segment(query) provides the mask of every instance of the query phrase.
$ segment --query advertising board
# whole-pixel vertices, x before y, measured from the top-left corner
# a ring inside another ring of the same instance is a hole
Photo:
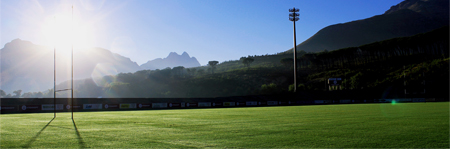
[[[428,102],[433,102],[437,100],[434,98],[426,98],[427,103]]]
[[[374,99],[374,101],[373,99],[374,103],[380,103],[385,102],[385,99]]]
[[[397,102],[411,102],[412,101],[411,98],[399,98],[395,99]]]
[[[119,107],[119,105],[117,104],[105,104],[104,107],[106,109],[118,109]]]
[[[198,107],[211,107],[211,102],[199,102],[198,105]]]
[[[196,103],[186,103],[186,107],[197,107],[199,105]]]
[[[270,106],[278,105],[278,101],[267,101],[267,105],[272,105]]]
[[[263,106],[267,105],[267,102],[265,101],[260,101],[259,100],[258,105]]]
[[[18,110],[18,106],[0,106],[0,111],[17,111]]]
[[[317,104],[323,104],[324,102],[324,100],[314,100],[314,103]]]
[[[125,109],[136,108],[136,103],[121,103],[120,105],[120,109]]]
[[[285,101],[280,101],[279,100],[278,105],[287,105],[289,103]]]
[[[223,106],[235,106],[235,102],[223,102]]]
[[[181,103],[169,103],[169,107],[172,108],[177,108],[181,107]]]
[[[256,106],[259,104],[255,101],[248,101],[244,103],[247,105],[245,106]]]
[[[167,103],[152,103],[152,108],[167,108]]]
[[[140,108],[151,108],[151,104],[149,103],[141,103],[137,105],[139,109]]]
[[[215,107],[222,107],[223,105],[223,103],[221,102],[216,102],[212,103],[212,106]]]
[[[102,109],[102,104],[83,104],[83,109]]]
[[[21,108],[22,111],[37,110],[41,110],[41,105],[22,105]]]
[[[304,100],[300,101],[297,101],[297,104],[303,105],[308,104],[314,104],[315,103],[314,100]]]
[[[426,102],[426,99],[424,98],[413,98],[412,101],[415,102]]]
[[[42,104],[41,107],[42,110],[54,110],[54,104]],[[56,110],[63,110],[63,106],[64,108],[63,104],[56,104]]]
[[[246,106],[246,102],[236,102],[236,106]]]
[[[349,100],[341,100],[338,102],[343,103],[351,103],[353,101]]]

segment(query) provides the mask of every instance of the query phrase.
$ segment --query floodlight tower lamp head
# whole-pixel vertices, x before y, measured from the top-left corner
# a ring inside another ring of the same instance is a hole
[[[300,19],[298,18],[289,18],[290,21],[298,21]]]
[[[299,12],[299,9],[296,9],[294,6],[293,9],[289,9],[289,12]]]
[[[298,17],[300,15],[297,13],[292,13],[288,15],[291,17]]]
[[[301,15],[300,14],[295,12],[299,12],[299,9],[297,9],[294,7],[293,9],[289,9],[289,12],[293,12],[289,14],[289,19],[290,21],[294,21],[294,22],[299,20],[299,18],[297,18]]]

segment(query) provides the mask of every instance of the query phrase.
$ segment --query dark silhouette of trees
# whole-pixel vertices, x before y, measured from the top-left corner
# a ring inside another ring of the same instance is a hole
[[[200,69],[197,71],[198,75],[203,75],[205,73],[205,69]]]
[[[284,58],[280,60],[280,64],[281,63],[286,67],[289,69],[291,69],[293,66],[294,62],[293,58]]]
[[[173,67],[172,70],[173,71],[175,76],[183,77],[181,76],[183,76],[185,67],[181,66],[176,66],[178,67]]]
[[[6,95],[6,93],[2,90],[0,90],[0,97],[5,97]]]
[[[13,96],[13,98],[20,98],[21,96],[22,90],[17,90],[12,92],[16,95]]]
[[[215,71],[217,64],[220,62],[216,61],[209,61],[208,64],[211,68],[211,72],[214,73],[214,69]]]
[[[449,38],[448,34],[449,30],[448,26],[444,27],[430,32],[407,37],[396,38],[364,45],[357,47],[352,47],[331,51],[325,51],[314,54],[306,54],[304,57],[308,59],[316,69],[326,69],[350,67],[364,67],[378,63],[374,66],[381,68],[391,65],[388,61],[417,55],[420,60],[428,60],[438,58],[445,58],[449,56]]]
[[[246,57],[243,57],[240,59],[243,64],[249,69],[250,68],[250,64],[254,61],[254,59],[249,57],[245,58]]]

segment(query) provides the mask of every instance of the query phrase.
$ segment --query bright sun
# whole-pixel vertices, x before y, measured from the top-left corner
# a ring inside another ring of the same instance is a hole
[[[88,34],[90,33],[88,26],[81,24],[79,20],[72,18],[71,14],[67,15],[68,14],[56,14],[58,15],[51,16],[46,18],[42,28],[43,33],[47,41],[47,46],[55,47],[61,49],[65,49],[69,48],[70,49],[73,44],[74,49],[80,50],[88,48],[92,45],[90,43],[92,36]]]

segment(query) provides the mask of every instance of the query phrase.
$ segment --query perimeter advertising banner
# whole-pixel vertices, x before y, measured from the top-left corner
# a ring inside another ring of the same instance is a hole
[[[223,106],[235,106],[235,102],[223,102]]]
[[[434,98],[427,98],[426,101],[429,102],[433,102],[437,100]]]
[[[353,101],[351,100],[340,100],[340,103],[351,103]]]
[[[152,103],[152,108],[167,108],[167,105],[169,104],[165,103]]]
[[[261,101],[257,103],[259,104],[258,105],[262,106],[267,105],[267,102],[265,101]]]
[[[247,105],[245,106],[257,106],[258,104],[258,102],[254,101],[248,101],[244,103]]]
[[[197,107],[199,105],[196,103],[186,103],[186,107]]]
[[[324,104],[328,104],[332,103],[332,100],[324,100]]]
[[[315,100],[315,102],[314,100],[315,104],[324,104],[324,100]]]
[[[246,106],[246,102],[236,102],[236,106]]]
[[[0,111],[18,111],[18,106],[0,106]]]
[[[297,101],[297,104],[303,105],[308,104],[313,104],[316,102],[313,100],[305,100],[301,101]]]
[[[37,110],[41,110],[41,105],[22,105],[21,108],[22,111]]]
[[[67,105],[64,107],[68,110],[72,108],[75,109],[82,109],[82,106],[78,105],[70,106],[72,105]]]
[[[285,101],[284,101],[280,101],[279,100],[278,105],[288,105],[290,103]]]
[[[409,98],[398,98],[396,99],[385,99],[385,102],[394,102],[392,101],[399,102],[411,102],[411,99]]]
[[[83,104],[83,109],[90,109],[88,110],[95,109],[102,109],[102,104]]]
[[[104,107],[106,109],[119,109],[119,104],[105,104]]]
[[[147,103],[148,104],[141,103],[139,105],[138,103],[138,108],[151,108],[151,104]]]
[[[120,105],[120,109],[125,109],[136,108],[136,103],[121,103]]]
[[[426,102],[426,99],[424,98],[413,98],[412,101],[415,102]]]
[[[412,101],[411,98],[399,98],[398,101],[403,102],[411,102]]]
[[[177,108],[181,107],[181,103],[169,103],[169,107],[172,108]]]
[[[222,107],[223,105],[223,103],[221,102],[216,102],[212,103],[212,106],[215,107]]]
[[[270,106],[278,105],[278,101],[267,101],[267,105],[272,105]]]
[[[376,103],[385,102],[385,99],[374,99],[375,104]]]
[[[42,110],[54,110],[54,104],[42,104],[41,107]],[[63,110],[63,106],[64,108],[63,104],[56,104],[56,110]]]
[[[198,107],[211,107],[211,102],[199,102],[198,105]]]

